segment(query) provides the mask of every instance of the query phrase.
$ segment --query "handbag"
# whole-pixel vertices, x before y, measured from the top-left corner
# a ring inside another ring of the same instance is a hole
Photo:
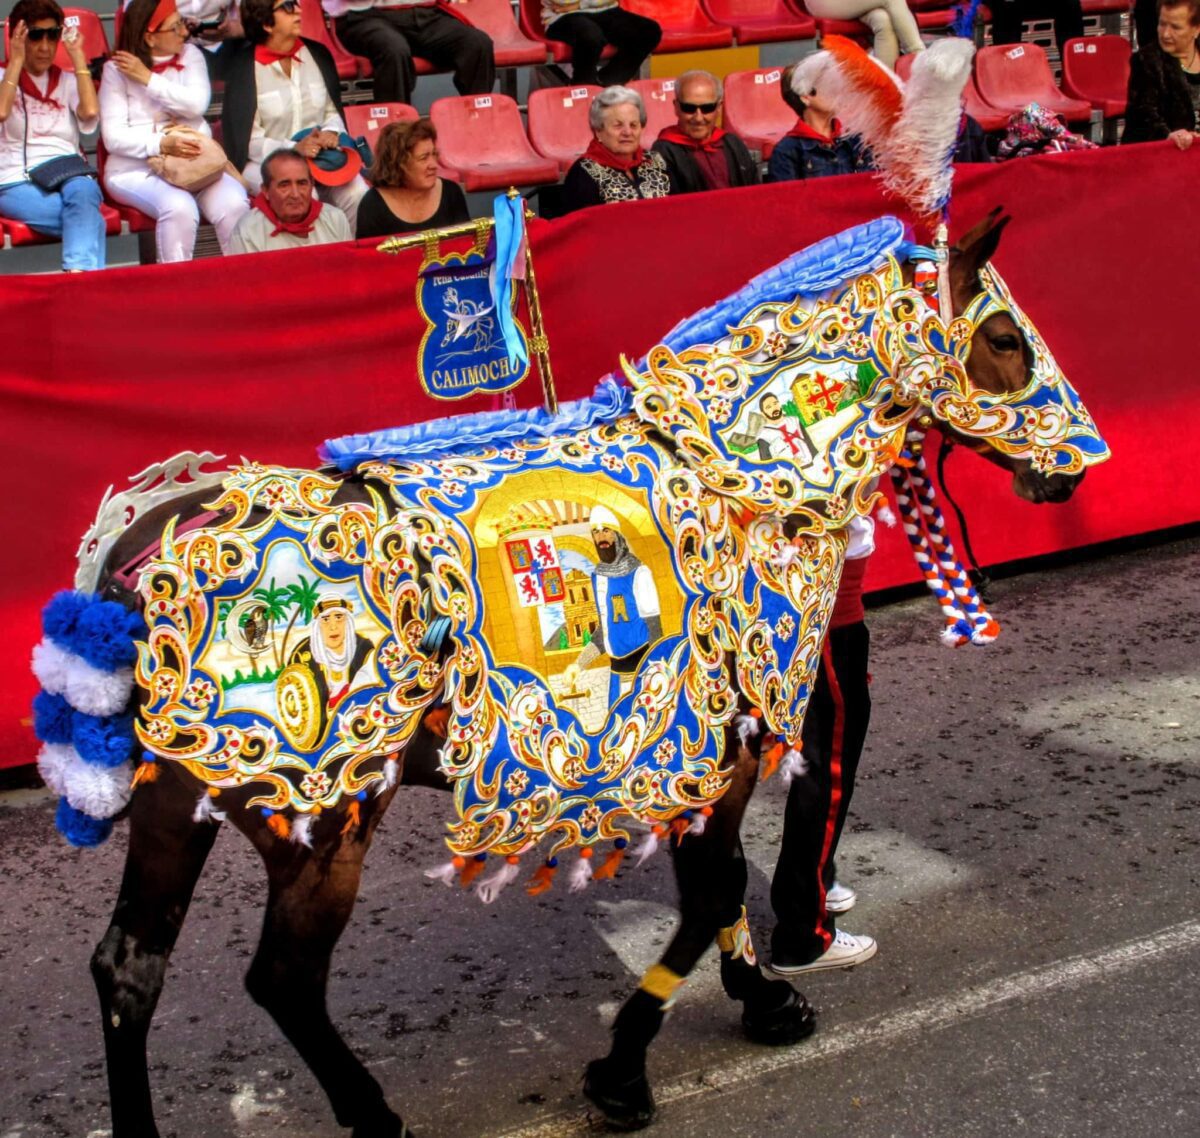
[[[200,154],[190,158],[162,155],[151,157],[148,163],[151,171],[172,185],[194,194],[217,182],[230,165],[222,146],[209,136],[187,127],[170,127],[168,133],[186,133],[199,144]]]
[[[64,155],[43,162],[28,171],[29,180],[45,192],[57,192],[65,182],[78,177],[98,177],[97,173],[81,155]]]

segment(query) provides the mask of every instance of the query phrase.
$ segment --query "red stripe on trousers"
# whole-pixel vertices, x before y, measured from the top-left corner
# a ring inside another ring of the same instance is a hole
[[[830,786],[830,802],[821,854],[817,866],[818,886],[820,901],[816,931],[826,951],[831,946],[833,937],[824,926],[826,892],[823,883],[823,869],[831,855],[842,794],[842,759],[845,721],[844,702],[834,664],[831,643],[827,636],[821,652],[834,711],[831,751],[829,764]]]

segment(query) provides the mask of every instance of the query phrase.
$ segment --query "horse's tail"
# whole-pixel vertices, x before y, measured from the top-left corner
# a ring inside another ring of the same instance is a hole
[[[35,733],[43,744],[36,763],[43,779],[60,797],[56,818],[57,828],[72,846],[95,846],[109,838],[115,818],[126,806],[131,796],[135,739],[133,710],[136,640],[145,638],[147,628],[140,613],[95,594],[65,591],[56,594],[42,612],[44,639],[33,649],[32,668],[42,687],[33,703]]]

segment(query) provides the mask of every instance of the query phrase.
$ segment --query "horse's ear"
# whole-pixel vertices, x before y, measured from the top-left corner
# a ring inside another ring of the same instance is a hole
[[[952,248],[950,274],[956,312],[960,311],[979,290],[978,272],[980,267],[989,261],[994,255],[1004,229],[1011,220],[1011,216],[1002,216],[1003,208],[998,206],[984,219],[960,238]]]

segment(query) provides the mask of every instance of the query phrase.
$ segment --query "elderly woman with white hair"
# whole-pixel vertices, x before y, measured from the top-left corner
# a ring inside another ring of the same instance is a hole
[[[648,117],[642,99],[636,91],[622,86],[610,86],[594,98],[589,113],[589,121],[594,137],[584,154],[569,169],[564,182],[564,209],[568,212],[599,204],[669,196],[670,182],[665,162],[660,154],[642,148],[642,133]]]

